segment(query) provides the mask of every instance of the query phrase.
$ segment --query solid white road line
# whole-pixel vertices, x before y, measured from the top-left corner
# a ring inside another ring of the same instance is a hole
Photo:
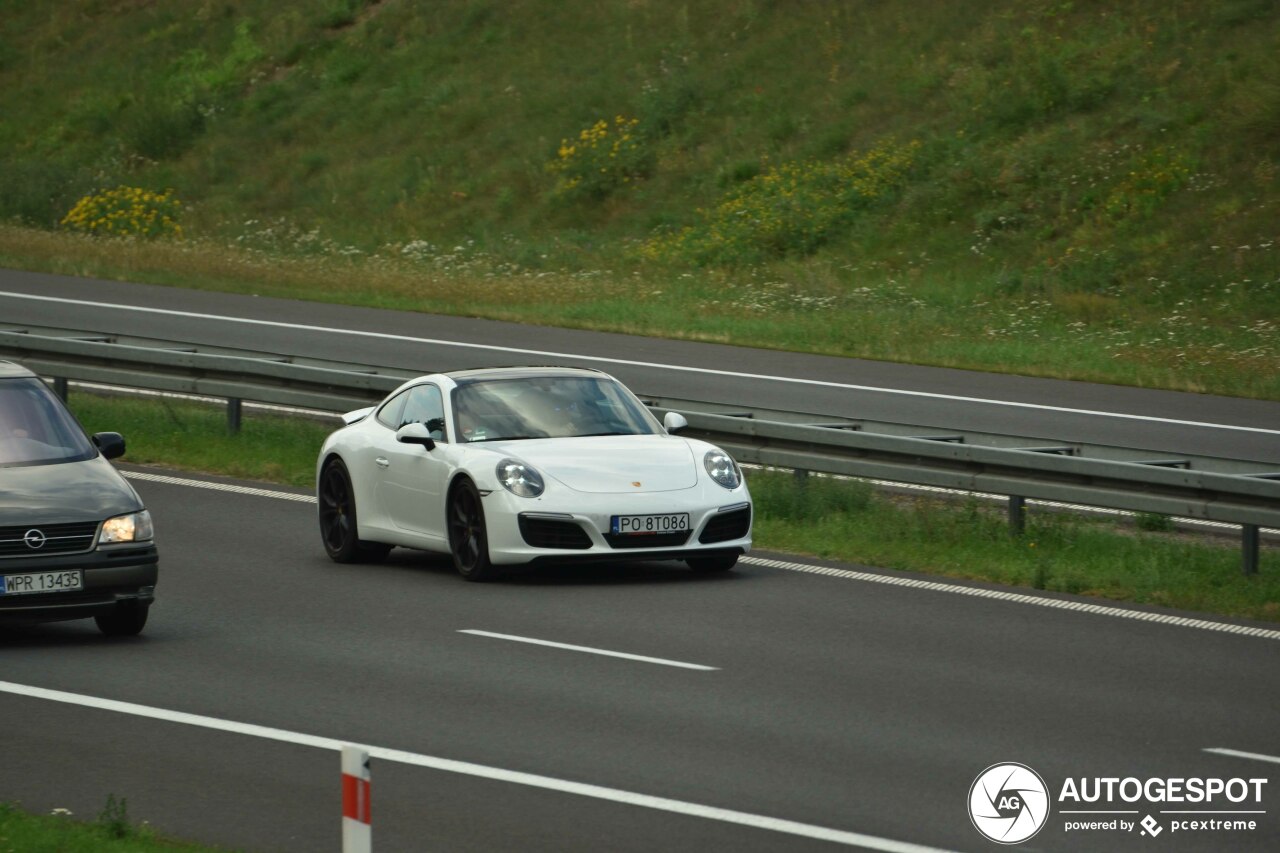
[[[316,499],[313,494],[297,493],[218,482],[193,479],[133,470],[119,470],[126,479],[211,490],[230,493],[250,495],[290,501],[315,504]]]
[[[1241,751],[1225,748],[1204,748],[1205,752],[1258,761],[1280,764],[1280,756],[1274,756],[1263,754]]]
[[[929,581],[897,575],[845,569],[749,556],[740,557],[739,563],[795,572],[975,597],[1154,623],[1280,641],[1280,630],[1214,621],[1072,600],[1045,597],[996,589],[968,586],[956,583]],[[122,475],[133,479],[308,503],[314,503],[314,496],[154,474],[123,469]]]
[[[570,794],[821,840],[888,853],[943,853],[936,848],[787,820],[522,772],[387,748],[370,746],[366,749],[373,758],[431,769]],[[353,742],[126,702],[8,682],[0,681],[0,692],[134,716],[305,746],[340,751],[343,745]]]
[[[140,397],[185,400],[224,408],[227,402],[226,398],[203,395],[145,389],[90,382],[70,381],[71,388]],[[242,400],[242,406],[248,410],[287,414],[295,414],[338,422],[335,427],[341,425],[339,413],[317,409],[261,403]]]
[[[459,629],[459,633],[555,648],[668,666],[703,671],[716,671],[720,668],[715,667],[619,652],[518,636],[473,629]]]
[[[0,291],[0,296],[114,310],[207,320],[213,320],[250,325],[391,340],[448,347],[491,351],[543,358],[549,357],[675,371],[679,372],[880,393],[903,396],[1012,407],[1033,410],[1113,418],[1146,422],[1280,435],[1280,430],[1166,418],[991,399],[808,379],[759,374],[550,351],[546,351],[427,338],[421,338],[383,333],[165,309],[121,305],[13,292]]]
[[[1152,612],[1134,610],[1073,600],[1050,598],[1002,590],[923,580],[895,575],[842,569],[754,557],[744,555],[739,562],[747,564],[839,578],[962,595],[1140,621],[1276,640],[1280,640],[1280,630],[1240,625]]]

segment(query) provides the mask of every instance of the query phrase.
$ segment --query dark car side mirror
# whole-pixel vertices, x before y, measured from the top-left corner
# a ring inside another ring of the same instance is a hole
[[[118,458],[124,455],[126,451],[126,443],[124,437],[116,432],[99,432],[90,437],[103,456],[108,460]]]
[[[401,443],[410,444],[419,444],[429,451],[435,448],[435,440],[431,436],[426,425],[416,422],[406,424],[398,429],[396,435],[396,440]]]

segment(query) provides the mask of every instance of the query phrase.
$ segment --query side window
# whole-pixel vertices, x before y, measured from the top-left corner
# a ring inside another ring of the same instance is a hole
[[[407,389],[390,400],[380,408],[376,415],[378,421],[389,428],[395,430],[401,425],[401,416],[410,393]]]
[[[433,385],[419,385],[406,392],[408,398],[396,428],[414,422],[425,424],[433,439],[445,441],[443,400],[439,388]]]

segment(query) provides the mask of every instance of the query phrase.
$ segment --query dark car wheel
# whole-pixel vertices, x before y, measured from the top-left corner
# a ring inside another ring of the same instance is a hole
[[[100,631],[107,636],[135,636],[141,632],[146,623],[150,605],[142,605],[135,603],[119,603],[110,612],[96,615],[95,620]]]
[[[358,527],[354,492],[346,466],[341,460],[334,460],[327,464],[322,473],[319,485],[319,522],[322,542],[329,557],[339,563],[376,562],[385,558],[391,549],[389,545],[357,539]]]
[[[686,561],[689,568],[696,572],[705,573],[727,572],[735,566],[739,556],[735,554],[720,554],[703,557],[691,558]]]
[[[447,511],[447,518],[449,542],[455,568],[466,579],[472,581],[484,581],[492,579],[498,572],[489,560],[484,514],[479,492],[470,480],[462,479],[452,491]]]

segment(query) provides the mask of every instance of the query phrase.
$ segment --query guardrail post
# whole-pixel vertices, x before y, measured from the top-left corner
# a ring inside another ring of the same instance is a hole
[[[65,403],[68,401],[69,389],[68,379],[65,377],[53,377],[53,389],[56,395]]]
[[[240,398],[228,397],[227,402],[228,428],[230,433],[236,434],[240,431],[242,416],[242,401]]]
[[[1025,508],[1026,498],[1012,495],[1008,497],[1008,518],[1011,536],[1018,537],[1024,535],[1026,513]]]
[[[343,853],[372,853],[371,827],[371,785],[369,753],[358,746],[343,745],[341,752],[343,813]]]
[[[1246,576],[1258,574],[1259,565],[1260,529],[1257,525],[1244,524],[1242,528],[1242,547],[1243,571]]]
[[[794,469],[793,471],[794,479],[797,485],[802,489],[807,486],[809,477],[809,471],[805,469]]]

